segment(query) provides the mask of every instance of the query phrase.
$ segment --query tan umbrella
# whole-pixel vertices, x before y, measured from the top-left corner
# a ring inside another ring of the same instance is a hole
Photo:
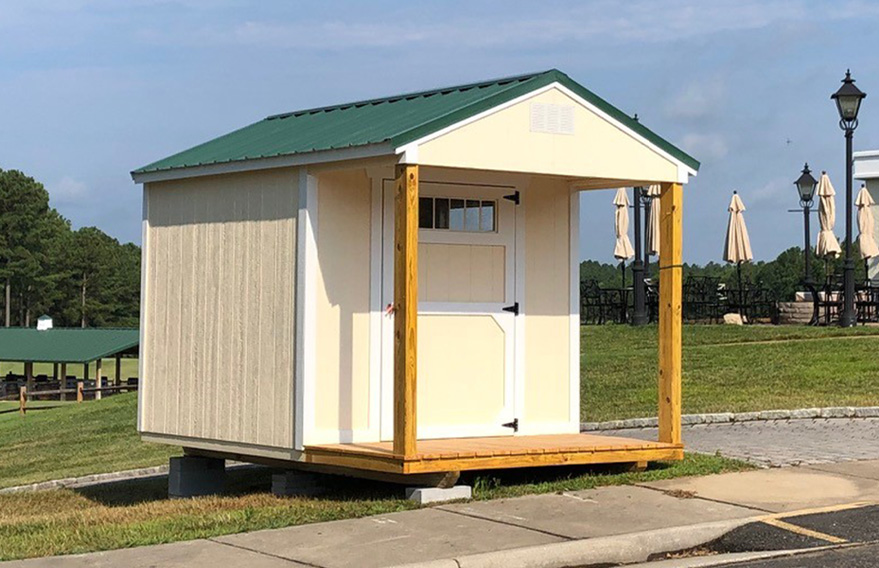
[[[650,199],[649,213],[647,219],[647,227],[645,236],[648,255],[653,255],[658,256],[660,252],[660,202],[659,198],[661,193],[660,184],[648,186],[646,194]]]
[[[857,218],[859,231],[858,240],[859,247],[862,258],[867,259],[879,256],[879,250],[873,236],[874,228],[874,219],[872,209],[874,202],[869,192],[867,191],[866,186],[862,186],[854,203],[858,208]]]
[[[741,199],[736,192],[734,192],[728,209],[729,213],[729,217],[724,254],[724,260],[731,263],[739,264],[743,262],[752,260],[753,258],[749,237],[743,215],[745,207]]]
[[[614,256],[622,262],[634,256],[634,250],[628,236],[629,219],[628,212],[629,202],[626,190],[625,188],[619,188],[613,201],[615,208],[615,230],[616,238],[614,252]]]
[[[625,188],[619,188],[613,201],[615,208],[615,232],[616,238],[614,250],[614,255],[620,262],[622,281],[622,287],[625,288],[626,281],[625,268],[625,261],[634,255],[634,250],[628,236],[629,219],[628,214],[629,201]]]
[[[741,263],[754,259],[753,258],[749,237],[743,215],[746,208],[735,190],[728,208],[729,217],[724,254],[724,261],[736,264],[738,286],[739,290],[739,315],[742,316],[743,292],[741,273]]]
[[[838,256],[841,252],[839,244],[833,232],[835,221],[835,203],[834,201],[835,191],[826,172],[822,172],[817,191],[819,198],[819,218],[820,230],[817,243],[817,254],[823,257],[834,256]]]

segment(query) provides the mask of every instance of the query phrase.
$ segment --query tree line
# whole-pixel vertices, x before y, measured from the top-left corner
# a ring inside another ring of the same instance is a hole
[[[73,231],[70,221],[49,205],[49,194],[43,185],[20,171],[0,169],[0,284],[3,290],[3,325],[31,327],[39,316],[45,314],[53,318],[54,325],[68,327],[136,327],[139,315],[140,283],[140,247],[132,243],[122,243],[95,227],[84,227]]]
[[[802,247],[791,247],[778,255],[774,260],[742,263],[742,280],[767,289],[779,301],[794,301],[796,291],[802,291],[805,268],[805,256]],[[620,265],[587,260],[580,263],[580,282],[593,281],[603,288],[618,288],[622,285],[632,286],[631,262],[626,263],[625,280]],[[683,268],[684,281],[689,277],[710,277],[717,278],[729,288],[737,288],[737,272],[734,264],[712,262],[702,265],[684,263]],[[813,282],[820,286],[828,275],[841,275],[844,262],[842,256],[835,258],[823,258],[816,255],[812,249],[811,267]],[[855,260],[855,281],[862,281],[866,279],[866,268],[863,261]],[[658,281],[658,275],[656,259],[652,257],[646,276]],[[853,244],[853,258],[860,259],[859,250],[855,240]]]

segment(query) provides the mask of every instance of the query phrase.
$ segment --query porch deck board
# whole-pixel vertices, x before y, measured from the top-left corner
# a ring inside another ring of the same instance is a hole
[[[334,444],[309,446],[305,448],[306,461],[313,463],[344,466],[400,473],[416,473],[562,465],[639,462],[682,459],[683,453],[682,445],[592,434],[561,434],[551,435],[468,438],[418,440],[416,455],[405,457],[394,453],[392,442]]]

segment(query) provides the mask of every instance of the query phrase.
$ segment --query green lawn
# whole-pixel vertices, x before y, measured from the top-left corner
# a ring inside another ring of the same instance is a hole
[[[0,488],[54,479],[143,467],[166,463],[169,457],[181,453],[178,449],[164,445],[142,443],[136,432],[136,393],[126,393],[80,404],[66,403],[57,408],[31,410],[24,416],[11,412],[0,414]],[[0,409],[17,408],[17,403],[3,403]]]
[[[683,344],[683,409],[685,413],[741,411],[827,406],[879,406],[879,327],[860,327],[847,329],[797,326],[728,326],[684,325]],[[656,416],[657,326],[637,327],[608,325],[582,327],[582,418],[589,421],[651,416]]]

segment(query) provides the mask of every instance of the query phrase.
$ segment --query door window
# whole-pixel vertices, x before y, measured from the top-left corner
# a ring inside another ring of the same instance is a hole
[[[444,230],[462,232],[496,232],[496,218],[497,202],[493,200],[466,199],[443,197],[419,197],[419,229]]]

